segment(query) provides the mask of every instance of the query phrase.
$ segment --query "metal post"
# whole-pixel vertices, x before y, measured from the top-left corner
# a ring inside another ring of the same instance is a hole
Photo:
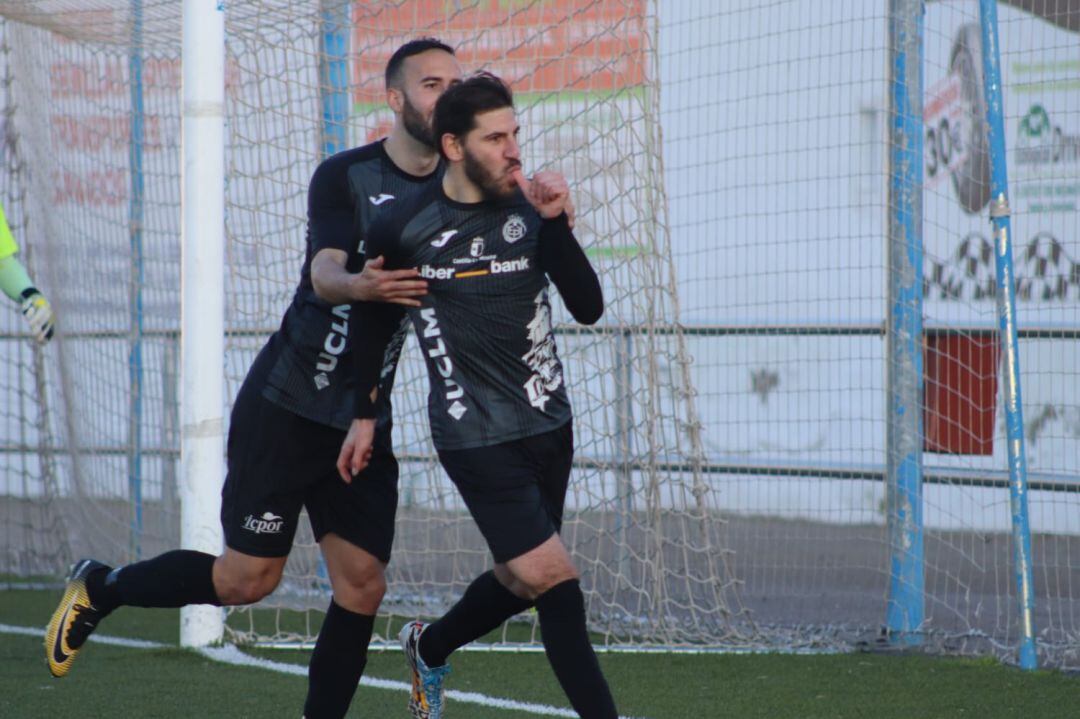
[[[351,4],[348,0],[321,0],[321,30],[322,46],[319,58],[319,93],[323,116],[321,152],[324,159],[347,148],[348,92],[348,70],[347,63],[349,11]],[[321,589],[330,590],[329,574],[324,559],[320,553],[316,573],[317,584]],[[406,507],[411,503],[411,485],[404,490]]]
[[[129,304],[129,423],[128,484],[131,513],[129,537],[129,554],[132,560],[140,560],[143,524],[142,483],[143,288],[144,284],[143,239],[144,201],[143,146],[145,118],[143,96],[142,62],[143,44],[142,33],[143,13],[142,0],[132,0],[132,38],[129,59],[131,114],[131,128],[129,146],[130,175],[129,236],[131,254]]]
[[[320,98],[323,115],[322,148],[323,158],[328,157],[347,148],[348,93],[348,73],[347,60],[349,19],[348,13],[352,3],[341,0],[323,0],[321,9],[322,25],[322,51],[319,57]]]
[[[1010,232],[1007,167],[997,29],[996,0],[980,0],[980,15],[984,88],[987,112],[987,125],[991,170],[991,204],[990,213],[995,241],[995,256],[999,326],[1002,342],[1002,372],[1006,421],[1013,546],[1021,633],[1017,659],[1021,668],[1031,670],[1037,667],[1035,641],[1033,571],[1028,506],[1028,486],[1019,366],[1013,262]]]
[[[890,137],[888,261],[889,306],[887,344],[887,447],[886,468],[890,575],[885,626],[891,640],[906,645],[920,644],[924,613],[924,594],[922,422],[923,374],[922,335],[922,217],[923,107],[922,102],[923,0],[890,0],[889,30],[890,52]]]
[[[633,368],[631,363],[633,339],[633,331],[627,327],[620,333],[613,334],[612,338],[615,343],[615,364],[614,368],[616,405],[615,420],[616,454],[614,458],[616,481],[617,509],[614,532],[618,542],[618,552],[617,563],[619,575],[630,586],[634,580],[630,573],[630,545],[629,530],[632,524],[633,511]]]
[[[224,7],[216,0],[184,0],[183,15],[182,231],[181,386],[181,546],[217,555],[221,550],[220,493],[224,475],[224,369],[224,62],[225,58]],[[224,626],[223,612],[218,608],[202,605],[184,607],[181,612],[181,645],[202,646],[221,640]]]
[[[161,376],[162,404],[162,423],[161,442],[166,451],[162,458],[162,504],[164,508],[165,525],[162,534],[172,542],[179,532],[179,494],[177,466],[177,457],[174,453],[178,449],[179,405],[177,391],[178,370],[177,369],[179,336],[170,334],[164,340]]]

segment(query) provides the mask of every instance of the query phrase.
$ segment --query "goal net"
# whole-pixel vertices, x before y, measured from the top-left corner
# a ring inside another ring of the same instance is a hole
[[[883,624],[890,580],[886,471],[889,176],[888,2],[652,2],[648,0],[400,0],[308,3],[267,0],[226,4],[226,406],[292,297],[302,261],[307,181],[328,147],[354,147],[384,135],[392,120],[381,85],[384,64],[398,44],[432,35],[455,47],[465,70],[490,69],[514,84],[527,169],[559,168],[573,184],[579,238],[601,275],[608,307],[600,326],[580,329],[554,301],[578,441],[563,536],[582,572],[590,623],[606,645],[816,649],[875,642]],[[21,578],[58,577],[69,562],[87,554],[115,564],[153,556],[179,544],[177,391],[180,266],[180,3],[103,0],[93,2],[0,2],[0,91],[4,148],[0,195],[32,275],[58,309],[59,337],[41,350],[31,344],[15,309],[0,313],[0,570]],[[993,279],[976,1],[929,2],[925,19],[923,213],[923,447],[926,642],[932,649],[1010,654],[1018,637]],[[1080,404],[1077,345],[1080,298],[1080,107],[1075,90],[1077,14],[1049,17],[1017,1],[999,10],[1014,221],[1040,649],[1053,663],[1075,666],[1079,632]],[[427,428],[425,368],[410,338],[395,391],[395,447],[401,460],[400,505],[380,638],[392,639],[392,620],[441,614],[491,562],[484,543],[433,453]],[[257,606],[229,611],[227,639],[268,644],[312,641],[329,600],[329,581],[303,521],[280,588]],[[537,641],[527,614],[502,634],[505,643]]]

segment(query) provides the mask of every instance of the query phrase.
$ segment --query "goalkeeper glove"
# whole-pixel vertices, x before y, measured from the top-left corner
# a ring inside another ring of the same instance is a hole
[[[22,292],[21,311],[30,326],[31,331],[38,343],[43,344],[52,338],[54,331],[54,325],[55,317],[51,306],[47,299],[40,291],[32,286]]]

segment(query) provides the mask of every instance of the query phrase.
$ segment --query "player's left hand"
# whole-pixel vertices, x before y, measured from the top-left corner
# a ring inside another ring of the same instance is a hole
[[[35,338],[39,344],[44,344],[50,340],[54,333],[55,316],[50,303],[43,294],[35,289],[25,295],[21,304],[22,313],[28,323]]]
[[[353,276],[353,298],[362,301],[391,303],[409,307],[420,307],[420,302],[416,298],[424,296],[427,292],[427,282],[419,278],[419,271],[415,268],[395,270],[384,270],[385,258],[381,256],[367,260],[361,272]]]
[[[517,168],[512,172],[512,176],[528,201],[544,219],[554,219],[567,210],[568,203],[572,212],[572,205],[569,201],[569,186],[564,176],[560,173],[553,171],[542,171],[537,173],[530,179],[526,178],[521,169]]]
[[[366,468],[371,459],[375,425],[375,419],[354,419],[341,448],[336,465],[340,476],[347,484],[351,483],[354,477]]]

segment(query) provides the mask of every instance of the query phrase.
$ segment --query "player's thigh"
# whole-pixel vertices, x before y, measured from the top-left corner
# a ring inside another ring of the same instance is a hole
[[[398,464],[386,442],[376,441],[370,464],[348,484],[342,481],[331,462],[324,470],[319,482],[311,486],[305,498],[305,503],[315,538],[322,544],[325,537],[333,535],[373,557],[384,565],[390,562],[398,497]]]
[[[505,567],[517,583],[526,587],[529,598],[535,598],[549,589],[565,581],[578,578],[579,574],[568,551],[557,533],[538,546],[519,556],[507,561]]]
[[[310,422],[262,398],[260,383],[246,382],[238,394],[231,417],[227,453],[227,476],[222,492],[221,520],[227,547],[246,555],[270,558],[286,557],[290,550],[308,488],[322,471],[312,466],[313,458],[319,459],[323,453],[316,450],[323,430],[338,431]]]
[[[216,592],[224,604],[242,604],[254,602],[272,592],[281,580],[287,556],[273,557],[253,556],[227,547],[225,551],[215,562],[213,570],[213,580]]]
[[[460,450],[443,450],[439,452],[441,462],[462,496],[497,563],[504,563],[541,545],[556,533],[561,516],[561,496],[555,503],[547,498],[545,472],[546,441],[543,434],[486,447]]]
[[[372,615],[376,613],[385,592],[385,564],[372,554],[333,533],[328,533],[323,536],[319,543],[326,564],[335,602],[350,611]]]

